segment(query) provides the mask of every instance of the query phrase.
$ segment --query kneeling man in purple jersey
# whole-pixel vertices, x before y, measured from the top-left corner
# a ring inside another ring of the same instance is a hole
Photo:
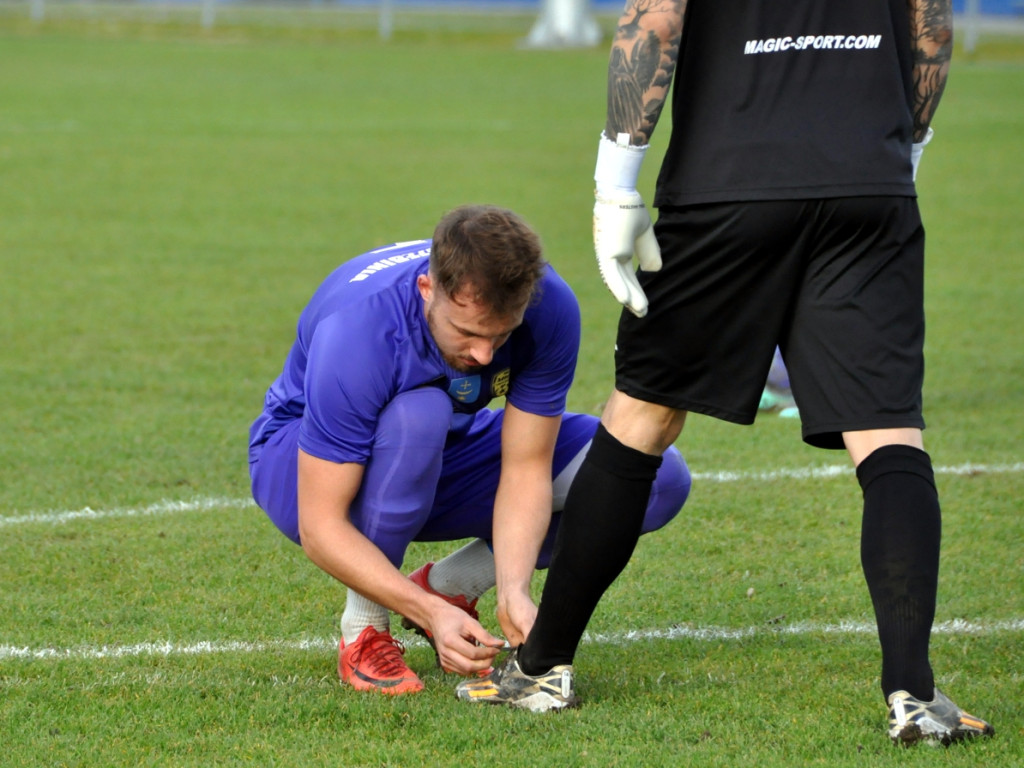
[[[424,684],[403,660],[403,647],[390,634],[390,612],[431,639],[442,669],[468,676],[488,669],[504,643],[481,626],[475,608],[479,596],[496,584],[497,618],[509,645],[521,645],[537,614],[529,590],[533,570],[547,566],[565,495],[598,425],[597,417],[564,412],[574,374],[580,337],[579,307],[571,289],[544,260],[539,238],[517,214],[492,206],[462,206],[443,216],[431,239],[392,244],[364,254],[338,267],[319,287],[299,318],[296,338],[250,432],[249,457],[253,497],[281,532],[302,546],[311,561],[349,588],[342,618],[338,670],[342,681],[358,689],[397,694],[420,691]],[[690,490],[690,473],[679,451],[669,447],[650,493],[641,532],[660,529],[680,511]],[[473,539],[454,553],[404,576],[399,569],[411,541],[452,541]],[[492,400],[504,398],[504,408],[488,409]]]

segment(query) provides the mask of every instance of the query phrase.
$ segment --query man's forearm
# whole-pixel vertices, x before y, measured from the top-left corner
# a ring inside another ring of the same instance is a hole
[[[323,460],[300,451],[298,461],[299,530],[303,548],[309,558],[326,573],[373,601],[417,621],[425,621],[426,596],[393,565],[379,548],[351,523],[347,512],[362,483],[364,471],[362,466],[354,463],[339,464]]]
[[[380,549],[347,520],[338,520],[322,525],[302,537],[303,547],[307,555],[321,570],[367,598],[422,625],[427,622],[427,596],[392,564]]]
[[[535,569],[540,549],[550,524],[551,516],[551,482],[523,483],[503,482],[499,487],[495,502],[493,529],[493,540],[495,555],[495,574],[499,593],[509,590],[528,592],[532,575]]]
[[[953,46],[953,17],[951,0],[908,0],[912,52],[914,57],[913,74],[913,140],[918,143],[924,139],[943,93],[948,76]]]
[[[630,133],[634,145],[648,145],[665,103],[677,60],[683,19],[687,0],[629,0],[619,22],[609,58],[607,120],[604,134],[613,141],[619,133]]]

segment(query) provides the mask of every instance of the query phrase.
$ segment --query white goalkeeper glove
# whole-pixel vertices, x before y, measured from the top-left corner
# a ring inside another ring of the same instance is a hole
[[[929,127],[921,142],[912,144],[911,156],[912,170],[912,180],[916,181],[916,177],[917,171],[924,148],[930,141],[934,134],[933,130]]]
[[[593,217],[593,236],[596,257],[602,279],[617,300],[639,318],[647,314],[648,299],[639,285],[632,262],[635,253],[642,270],[658,271],[662,265],[660,250],[654,234],[650,215],[636,187],[639,172],[647,146],[637,147],[629,145],[630,135],[622,132],[614,143],[602,135],[599,146],[595,177],[596,184]]]

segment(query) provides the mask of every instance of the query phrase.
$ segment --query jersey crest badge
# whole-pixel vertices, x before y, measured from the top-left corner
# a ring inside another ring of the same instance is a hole
[[[481,377],[478,375],[471,376],[452,380],[448,389],[448,394],[457,401],[463,403],[472,403],[476,401],[480,395],[481,385]]]
[[[506,396],[509,390],[510,380],[510,369],[506,368],[498,372],[493,376],[491,384],[492,397],[502,397]]]

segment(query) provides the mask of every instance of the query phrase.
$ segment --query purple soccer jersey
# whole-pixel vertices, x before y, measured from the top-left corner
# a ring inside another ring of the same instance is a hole
[[[395,244],[364,254],[336,269],[319,287],[300,317],[296,337],[283,369],[266,394],[264,409],[250,429],[249,454],[253,496],[277,528],[295,543],[300,543],[297,495],[298,450],[335,463],[355,462],[366,467],[361,488],[348,512],[351,522],[398,567],[410,541],[450,541],[473,537],[491,541],[494,505],[501,470],[503,409],[486,407],[502,397],[523,411],[543,416],[563,415],[552,461],[552,477],[559,477],[562,496],[599,420],[590,414],[564,414],[567,393],[573,378],[580,333],[579,305],[566,283],[548,266],[521,324],[495,353],[490,364],[467,374],[448,367],[429,331],[416,278],[428,270],[429,240]],[[690,474],[678,450],[671,448],[652,491],[644,532],[661,527],[675,516],[689,492]],[[538,567],[546,567],[554,540],[561,500],[554,500],[552,524],[539,556]]]
[[[574,373],[580,334],[579,307],[569,286],[548,266],[539,286],[537,297],[527,310],[522,324],[496,352],[490,364],[469,374],[454,370],[445,363],[429,332],[415,278],[427,271],[431,244],[429,239],[389,245],[363,254],[335,269],[319,287],[298,320],[297,335],[282,372],[267,391],[263,412],[250,428],[250,460],[255,458],[259,446],[284,425],[300,418],[299,448],[327,461],[365,463],[369,457],[380,412],[397,394],[426,386],[441,388],[449,394],[455,412],[451,430],[457,435],[468,429],[476,413],[501,396],[523,411],[546,416],[562,414]]]

